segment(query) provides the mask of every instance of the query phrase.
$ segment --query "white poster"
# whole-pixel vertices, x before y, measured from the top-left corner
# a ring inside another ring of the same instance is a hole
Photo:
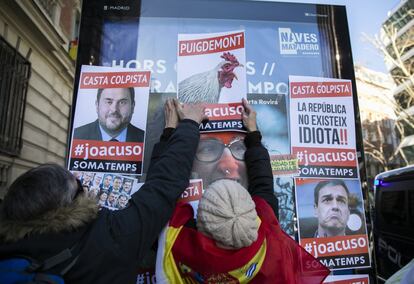
[[[352,91],[352,86],[350,80],[344,80],[310,77],[290,76],[290,116],[291,146],[292,152],[298,159],[301,177],[332,178],[358,178],[359,174],[357,164],[354,115]]]
[[[246,86],[246,79],[245,35],[244,31],[231,31],[233,32],[202,34],[178,34],[177,82],[178,98],[180,101],[186,103],[191,102],[224,103],[241,102],[241,98],[246,98],[247,93]]]
[[[332,270],[366,267],[370,267],[369,244],[367,233],[361,184],[359,178],[358,162],[356,152],[356,142],[352,87],[351,80],[297,76],[290,76],[290,121],[291,145],[292,153],[297,159],[299,167],[299,177],[295,178],[296,205],[297,211],[300,244],[311,254]]]
[[[81,71],[80,80],[77,95],[70,154],[69,169],[73,171],[98,172],[104,173],[142,175],[142,165],[144,149],[144,144],[149,96],[150,72],[132,69],[89,66],[83,65]]]

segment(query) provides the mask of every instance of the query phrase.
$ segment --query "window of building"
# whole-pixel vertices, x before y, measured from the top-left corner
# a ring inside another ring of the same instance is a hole
[[[386,26],[390,28],[390,27],[394,27],[398,30],[399,30],[403,27],[410,21],[413,19],[413,15],[408,12],[412,9],[414,9],[414,2],[412,1],[408,1],[400,7],[384,24]]]
[[[0,152],[15,156],[20,153],[22,142],[21,138],[23,123],[28,82],[31,74],[31,66],[29,61],[19,54],[17,50],[8,43],[4,38],[0,36]]]
[[[40,0],[36,2],[35,2],[48,17],[49,17],[53,24],[59,24],[61,13],[62,5],[61,1],[55,0]]]
[[[406,32],[399,36],[395,39],[395,46],[396,46],[398,55],[403,56],[409,52],[413,47],[414,49],[414,44],[412,40],[413,34],[414,36],[414,32],[412,29],[408,29]],[[390,42],[388,46],[386,48],[387,52],[389,53],[391,57],[396,58],[396,52],[394,49],[394,47],[392,42]]]

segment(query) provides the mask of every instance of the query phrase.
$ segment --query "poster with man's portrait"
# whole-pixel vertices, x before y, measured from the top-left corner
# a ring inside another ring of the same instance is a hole
[[[365,217],[363,209],[363,199],[360,187],[360,183],[358,179],[347,180],[343,179],[296,179],[296,185],[295,190],[300,244],[310,253],[320,260],[326,266],[332,270],[349,268],[366,267],[370,265],[368,249],[368,242]]]
[[[70,155],[69,169],[75,171],[88,171],[138,175],[142,174],[146,121],[148,108],[150,75],[150,71],[137,71],[132,69],[89,66],[82,66],[73,125],[72,139]]]

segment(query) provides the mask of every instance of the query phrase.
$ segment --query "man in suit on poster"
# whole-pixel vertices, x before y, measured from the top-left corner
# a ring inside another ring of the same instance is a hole
[[[98,119],[91,123],[75,128],[73,138],[77,139],[107,141],[132,142],[143,142],[144,138],[144,131],[136,127],[130,123],[134,111],[135,103],[135,93],[134,88],[130,87],[131,88],[120,88],[98,89],[96,101],[95,103]]]
[[[112,192],[120,193],[121,192],[122,178],[119,176],[115,176],[113,179],[112,188]]]
[[[128,195],[131,195],[132,185],[133,181],[129,179],[124,178],[122,188],[122,192]]]
[[[339,179],[335,179],[331,180],[327,180],[319,182],[314,189],[314,213],[318,220],[318,227],[313,237],[322,237],[343,236],[347,234],[347,223],[350,216],[349,199],[350,195],[349,190],[344,181]]]
[[[102,184],[100,187],[101,192],[102,191],[106,191],[108,192],[112,191],[112,184],[113,176],[109,174],[105,174],[104,177]]]

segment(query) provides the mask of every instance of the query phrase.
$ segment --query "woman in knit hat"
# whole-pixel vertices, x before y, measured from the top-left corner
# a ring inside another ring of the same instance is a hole
[[[261,135],[256,126],[256,112],[243,98],[244,111],[242,115],[243,123],[248,132],[244,140],[245,149],[244,158],[248,179],[248,189],[233,179],[219,179],[209,185],[199,203],[196,225],[193,225],[194,212],[189,204],[181,204],[177,206],[171,219],[159,238],[156,272],[157,283],[284,283],[321,283],[329,273],[328,269],[304,250],[293,240],[281,230],[277,218],[277,200],[273,192],[273,177],[268,153],[261,143]]]

